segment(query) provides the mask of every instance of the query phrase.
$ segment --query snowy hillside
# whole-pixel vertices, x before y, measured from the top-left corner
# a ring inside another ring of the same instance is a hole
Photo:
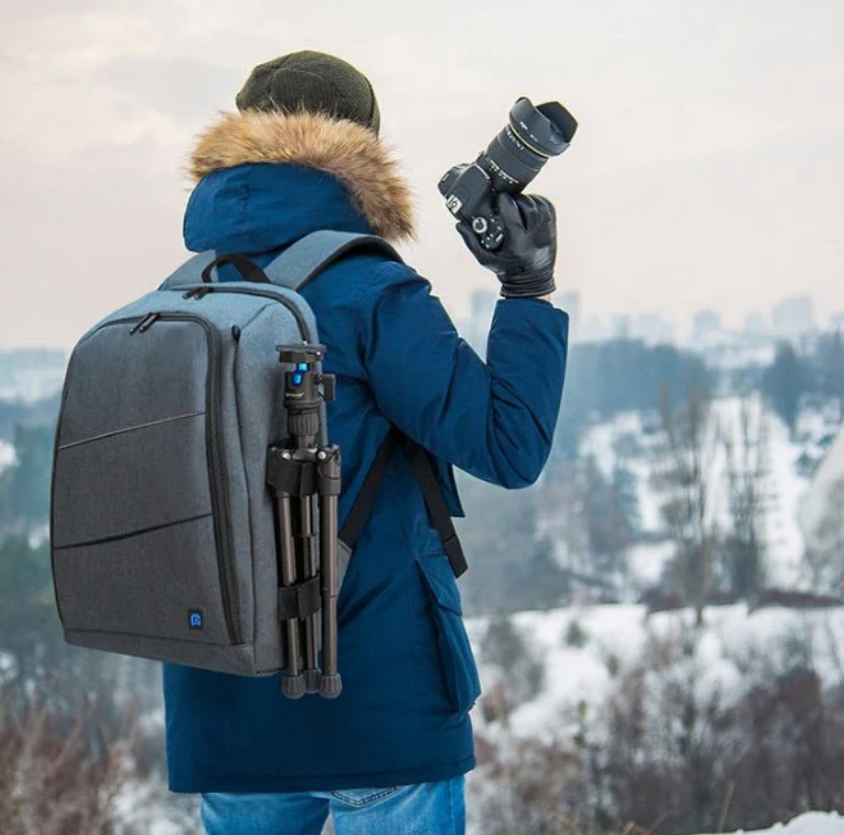
[[[804,496],[800,508],[800,523],[814,547],[836,546],[834,532],[825,530],[826,522],[830,515],[837,513],[837,503],[840,503],[842,487],[844,483],[844,431],[841,431],[818,469],[811,487]]]
[[[637,814],[636,804],[608,807],[619,824],[627,820],[644,826],[660,810],[667,820],[687,819],[676,830],[732,831],[744,820],[762,827],[771,819],[753,781],[765,772],[791,791],[795,774],[803,773],[807,749],[817,755],[822,780],[828,756],[839,749],[806,729],[829,710],[828,740],[839,739],[840,727],[832,718],[844,686],[844,608],[801,610],[772,607],[749,613],[745,605],[706,608],[704,625],[697,631],[691,609],[647,615],[643,605],[604,605],[514,614],[507,621],[475,619],[466,623],[479,665],[483,694],[473,713],[480,762],[469,783],[474,805],[490,817],[511,815],[513,820],[534,816],[523,831],[533,831],[541,820],[590,814],[601,806],[607,783],[637,792],[659,774],[660,787],[651,789],[653,805]],[[815,815],[796,820],[791,826],[758,831],[789,835],[844,835],[844,822],[835,816]],[[699,778],[711,799],[699,815],[684,801],[671,803],[672,792],[686,789],[700,763],[710,763]],[[712,808],[731,809],[730,825],[717,830],[710,821]],[[836,808],[837,799],[781,807],[787,809]],[[483,832],[479,819],[471,821],[473,835]]]
[[[545,612],[524,612],[512,616],[511,622],[544,669],[543,686],[508,715],[507,732],[520,737],[543,738],[558,734],[583,700],[597,704],[608,695],[624,668],[638,659],[649,640],[682,641],[689,634],[693,620],[691,611],[684,610],[647,615],[644,605],[608,605],[589,607],[575,607]],[[745,605],[707,608],[705,625],[690,660],[702,698],[717,691],[725,704],[742,696],[751,683],[747,668],[758,662],[777,667],[785,647],[795,638],[803,640],[811,651],[816,669],[828,685],[844,682],[844,669],[838,648],[844,646],[844,609],[801,610],[766,608],[749,614]],[[491,691],[501,681],[502,669],[485,661],[483,647],[490,621],[478,619],[466,623],[479,663],[484,690]],[[496,734],[495,723],[486,723],[480,714],[475,720],[477,726]]]
[[[751,460],[733,466],[757,467],[765,484],[764,528],[766,548],[767,585],[795,589],[803,583],[802,560],[805,544],[799,521],[799,509],[812,477],[802,465],[814,466],[826,452],[824,444],[837,427],[825,414],[807,411],[801,416],[794,440],[780,417],[762,406],[758,397],[746,401],[731,396],[713,402],[708,438],[707,475],[711,497],[710,522],[724,530],[729,527],[726,483],[728,466],[726,449],[731,443],[737,454],[741,453],[743,425],[747,426],[754,444],[749,453]],[[593,457],[608,480],[618,464],[625,466],[635,476],[641,534],[646,541],[632,547],[628,554],[633,584],[639,588],[655,583],[674,550],[671,543],[661,538],[666,535],[661,510],[665,498],[654,484],[654,473],[658,470],[661,439],[657,418],[644,419],[640,413],[628,413],[592,428],[583,441],[580,455]]]

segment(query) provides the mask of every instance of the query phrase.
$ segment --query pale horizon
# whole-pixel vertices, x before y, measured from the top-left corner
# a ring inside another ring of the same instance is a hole
[[[0,348],[47,346],[68,349],[89,326],[113,309],[153,288],[186,256],[181,239],[181,216],[190,186],[181,170],[193,137],[221,110],[232,110],[235,94],[254,64],[287,51],[310,48],[336,53],[369,75],[381,103],[383,131],[418,199],[418,242],[402,250],[458,319],[466,316],[474,289],[497,290],[497,279],[476,265],[456,234],[435,186],[442,172],[455,163],[472,159],[502,126],[516,96],[561,100],[581,122],[569,152],[550,162],[529,189],[549,196],[557,205],[560,236],[557,287],[582,295],[582,319],[654,312],[684,331],[697,310],[719,311],[728,327],[739,328],[753,311],[766,315],[784,298],[810,295],[820,324],[844,310],[844,118],[840,103],[844,82],[844,6],[835,0],[817,0],[800,7],[777,0],[688,6],[662,1],[545,4],[534,0],[515,5],[500,0],[458,8],[442,0],[411,8],[365,0],[350,7],[335,0],[292,12],[266,2],[152,2],[34,0],[24,7],[0,0],[0,88],[5,106],[0,128],[4,305],[0,309]]]

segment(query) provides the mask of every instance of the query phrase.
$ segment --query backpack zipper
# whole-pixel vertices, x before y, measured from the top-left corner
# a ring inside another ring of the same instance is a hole
[[[232,559],[233,543],[230,522],[230,506],[226,486],[228,481],[224,457],[221,453],[218,437],[219,427],[219,408],[222,373],[221,350],[221,338],[218,330],[203,317],[191,314],[168,313],[161,314],[138,330],[148,329],[156,320],[171,321],[192,321],[201,325],[206,332],[209,349],[209,372],[206,387],[206,407],[208,419],[208,431],[206,435],[206,447],[209,466],[212,505],[214,512],[215,537],[217,541],[219,581],[228,635],[234,645],[242,643],[239,625],[234,617],[236,588]]]
[[[191,298],[198,301],[210,293],[236,293],[268,298],[281,304],[294,316],[303,342],[317,342],[316,337],[312,333],[308,322],[297,307],[287,299],[271,291],[263,291],[257,288],[227,287],[220,284],[191,289],[183,294],[183,298]]]

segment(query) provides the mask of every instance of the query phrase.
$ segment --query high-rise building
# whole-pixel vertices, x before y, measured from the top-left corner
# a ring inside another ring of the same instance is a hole
[[[612,317],[612,337],[619,339],[626,339],[631,337],[631,317],[626,314],[619,314]]]
[[[764,334],[768,328],[763,314],[757,311],[753,311],[745,318],[744,332],[748,335],[756,336]]]
[[[722,323],[721,316],[718,312],[710,310],[699,311],[694,317],[692,328],[692,339],[696,342],[707,339],[716,334],[722,332]]]
[[[785,337],[795,337],[812,331],[816,328],[813,301],[809,295],[787,298],[772,308],[772,328],[777,335]]]
[[[477,351],[483,355],[494,309],[499,297],[493,290],[480,289],[473,292],[470,298],[470,314],[468,320],[459,323],[458,329],[462,337]]]
[[[571,339],[575,339],[581,336],[581,297],[579,292],[573,291],[557,292],[552,296],[552,300],[555,305],[568,313],[569,317],[569,331]]]
[[[630,336],[651,344],[670,343],[674,341],[674,325],[657,314],[651,313],[641,313],[634,318],[630,327]]]

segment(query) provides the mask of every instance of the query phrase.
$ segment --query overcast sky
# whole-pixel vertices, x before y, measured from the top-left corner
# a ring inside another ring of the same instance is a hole
[[[515,98],[560,99],[578,117],[581,127],[571,148],[543,170],[533,187],[557,203],[560,232],[558,286],[580,291],[587,316],[652,310],[683,325],[699,307],[717,308],[733,326],[787,296],[811,293],[821,319],[844,309],[844,6],[842,0],[557,0],[423,0],[316,0],[310,3],[255,0],[0,0],[0,282],[0,348],[43,344],[69,347],[86,328],[110,310],[154,287],[183,257],[181,218],[189,187],[181,169],[193,137],[219,110],[234,109],[234,95],[255,63],[304,47],[336,53],[369,74],[381,102],[383,135],[397,150],[419,201],[419,241],[404,254],[429,279],[454,316],[464,315],[473,289],[498,285],[465,251],[436,192],[438,177],[453,164],[471,159],[500,129]]]

